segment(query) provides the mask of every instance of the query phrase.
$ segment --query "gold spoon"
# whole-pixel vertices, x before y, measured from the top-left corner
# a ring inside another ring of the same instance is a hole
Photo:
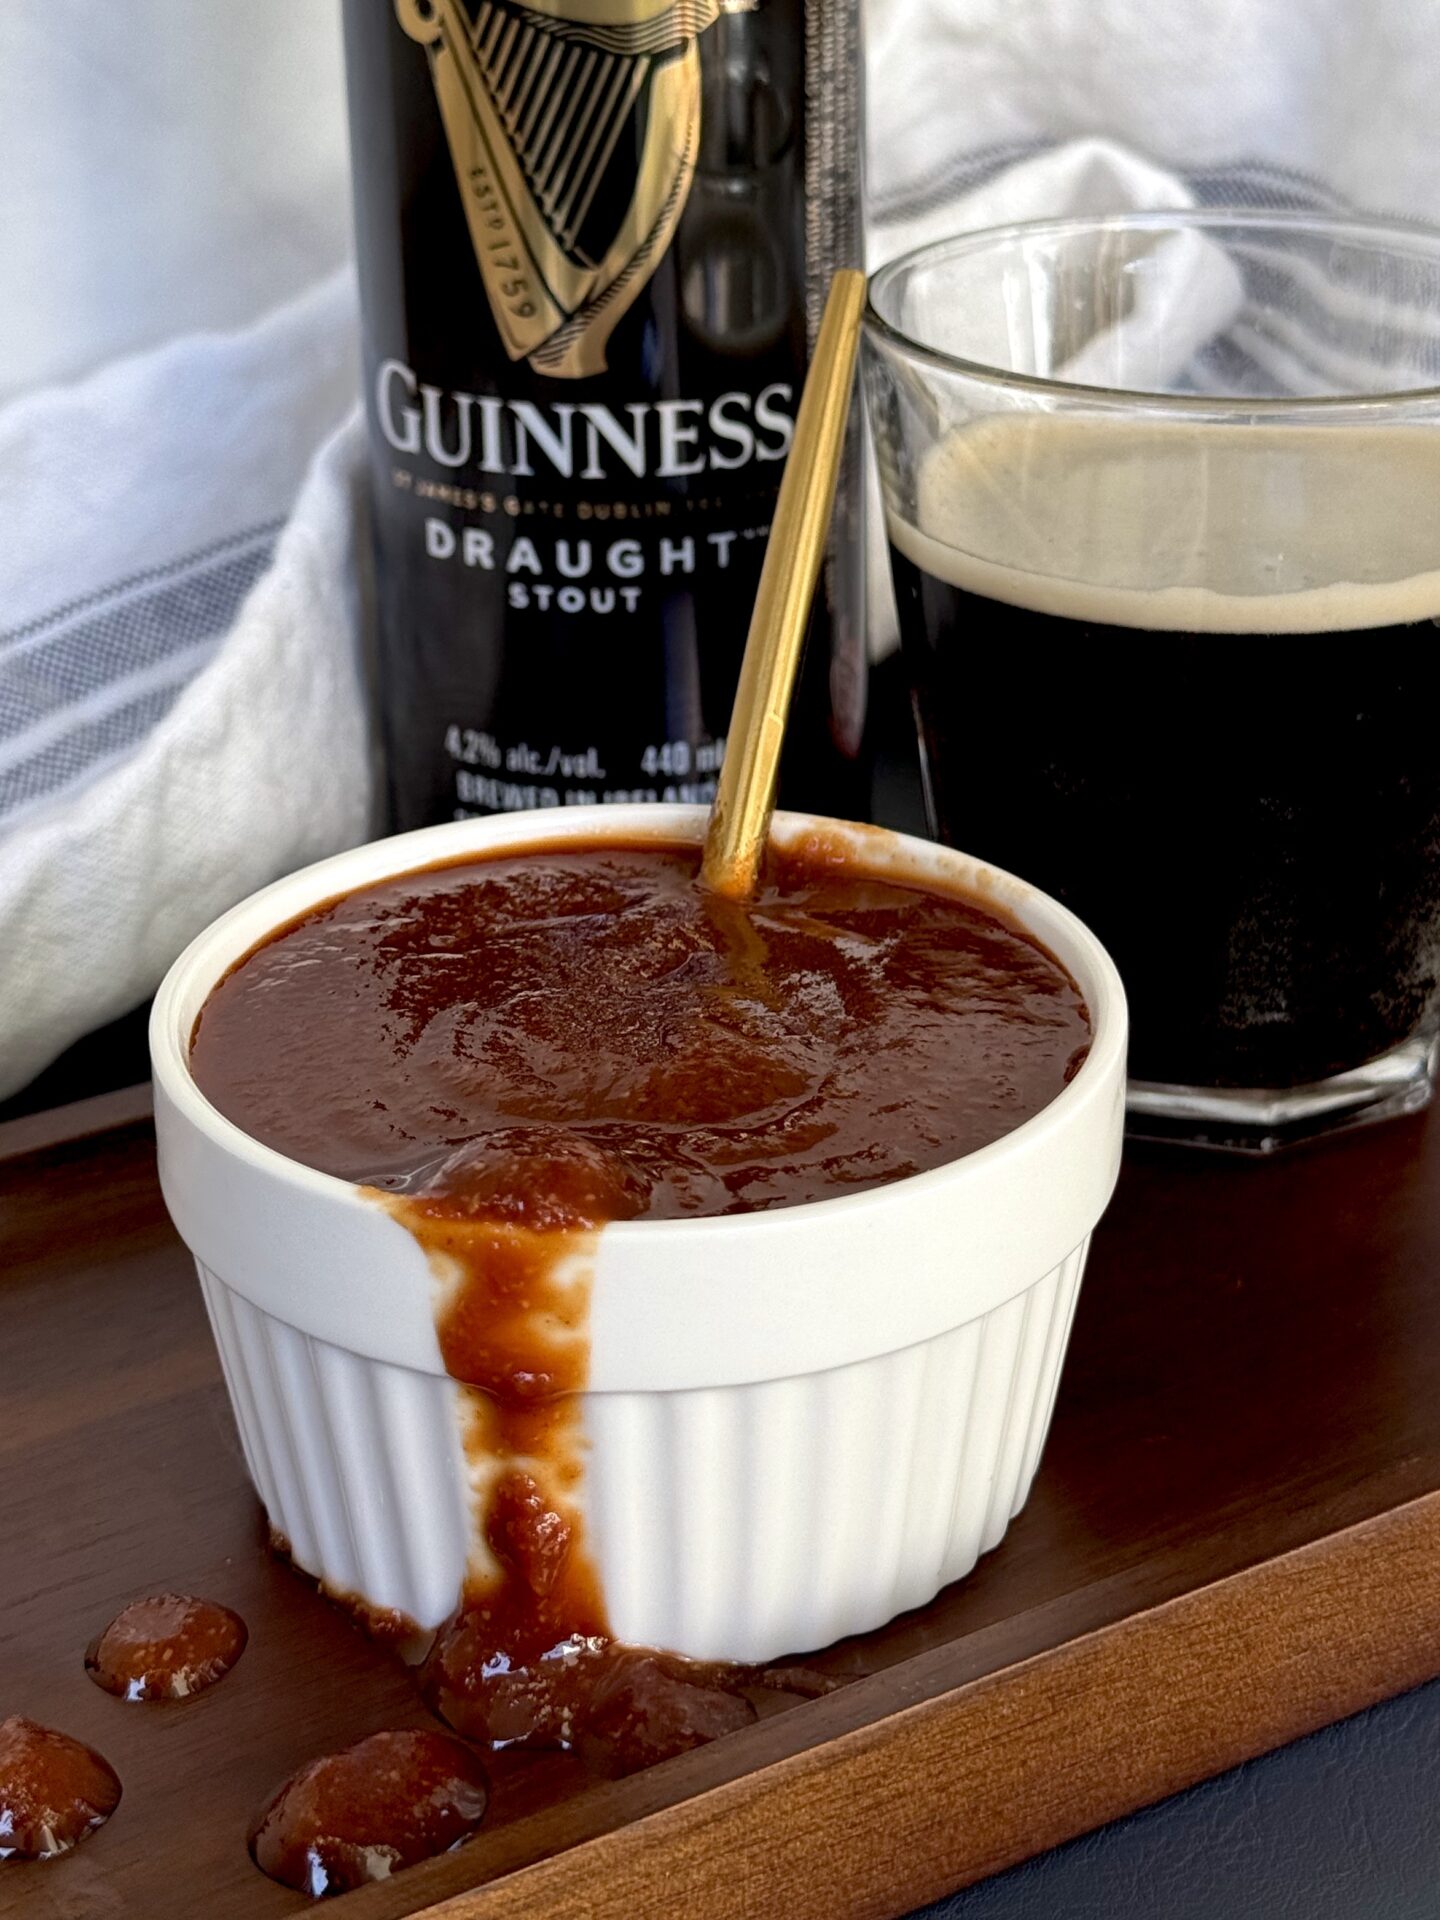
[[[778,765],[788,711],[832,510],[848,413],[865,287],[862,272],[843,269],[832,280],[776,506],[738,682],[725,755],[709,820],[700,876],[704,887],[734,900],[752,895],[773,812]]]

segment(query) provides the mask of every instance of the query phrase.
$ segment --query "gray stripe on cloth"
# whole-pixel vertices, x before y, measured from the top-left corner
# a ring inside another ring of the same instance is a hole
[[[136,593],[249,546],[258,539],[273,538],[285,521],[281,516],[227,536],[169,561],[121,578],[82,597],[65,602],[19,626],[0,630],[0,653],[19,642],[60,625],[68,624],[75,616],[110,604],[119,598]]]
[[[185,688],[182,680],[152,689],[95,720],[76,726],[60,738],[49,742],[19,765],[0,769],[0,815],[9,826],[33,803],[100,769],[117,762],[164,717]]]
[[[35,806],[89,779],[134,750],[212,656],[247,595],[268,566],[281,522],[277,519],[129,578],[0,635],[0,828],[8,828]]]

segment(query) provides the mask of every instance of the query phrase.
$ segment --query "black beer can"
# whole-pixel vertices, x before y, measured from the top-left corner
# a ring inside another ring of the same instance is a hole
[[[706,802],[712,797],[763,552],[820,307],[833,269],[858,262],[858,25],[851,0],[344,0],[378,596],[379,691],[393,828],[528,808],[640,800]],[[860,815],[868,802],[861,749],[866,685],[857,456],[852,451],[792,722],[780,798],[810,811]]]

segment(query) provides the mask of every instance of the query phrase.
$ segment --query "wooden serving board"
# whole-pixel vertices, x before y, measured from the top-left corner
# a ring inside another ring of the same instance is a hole
[[[597,1785],[564,1756],[513,1756],[497,1766],[492,1823],[464,1850],[345,1897],[354,1920],[428,1912],[450,1920],[892,1916],[1440,1672],[1440,1118],[1402,1121],[1263,1163],[1136,1149],[1093,1248],[1052,1434],[1032,1499],[998,1551],[929,1607],[819,1659],[850,1683],[641,1776]],[[119,1770],[125,1796],[113,1820],[66,1860],[0,1867],[0,1913],[79,1920],[280,1917],[308,1904],[255,1871],[243,1845],[251,1813],[296,1764],[378,1728],[426,1721],[402,1669],[265,1551],[191,1267],[161,1208],[144,1090],[0,1128],[0,1715],[19,1711],[91,1741]],[[128,1706],[94,1689],[81,1668],[84,1645],[125,1599],[171,1586],[235,1606],[252,1631],[246,1658],[215,1692],[177,1706]]]

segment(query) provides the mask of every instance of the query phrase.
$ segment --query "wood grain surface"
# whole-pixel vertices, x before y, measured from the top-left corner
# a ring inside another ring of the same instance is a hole
[[[927,1608],[819,1658],[850,1684],[645,1775],[592,1784],[563,1756],[500,1758],[492,1825],[463,1851],[346,1897],[356,1920],[436,1909],[450,1920],[525,1915],[635,1920],[785,1914],[787,1920],[892,1915],[1440,1671],[1440,1122],[1402,1121],[1265,1164],[1135,1150],[1094,1248],[1047,1454],[1032,1499],[997,1552]],[[192,1274],[158,1202],[149,1130],[133,1103],[106,1134],[85,1114],[1,1138],[0,1312],[0,1713],[24,1712],[88,1739],[117,1766],[126,1795],[111,1823],[66,1860],[32,1867],[0,1862],[0,1913],[58,1917],[281,1916],[307,1904],[256,1873],[243,1849],[247,1819],[271,1787],[304,1758],[383,1726],[425,1722],[403,1671],[265,1552]],[[81,1668],[84,1644],[124,1600],[161,1587],[191,1588],[236,1607],[251,1627],[251,1648],[229,1680],[190,1704],[131,1707],[95,1690]]]

